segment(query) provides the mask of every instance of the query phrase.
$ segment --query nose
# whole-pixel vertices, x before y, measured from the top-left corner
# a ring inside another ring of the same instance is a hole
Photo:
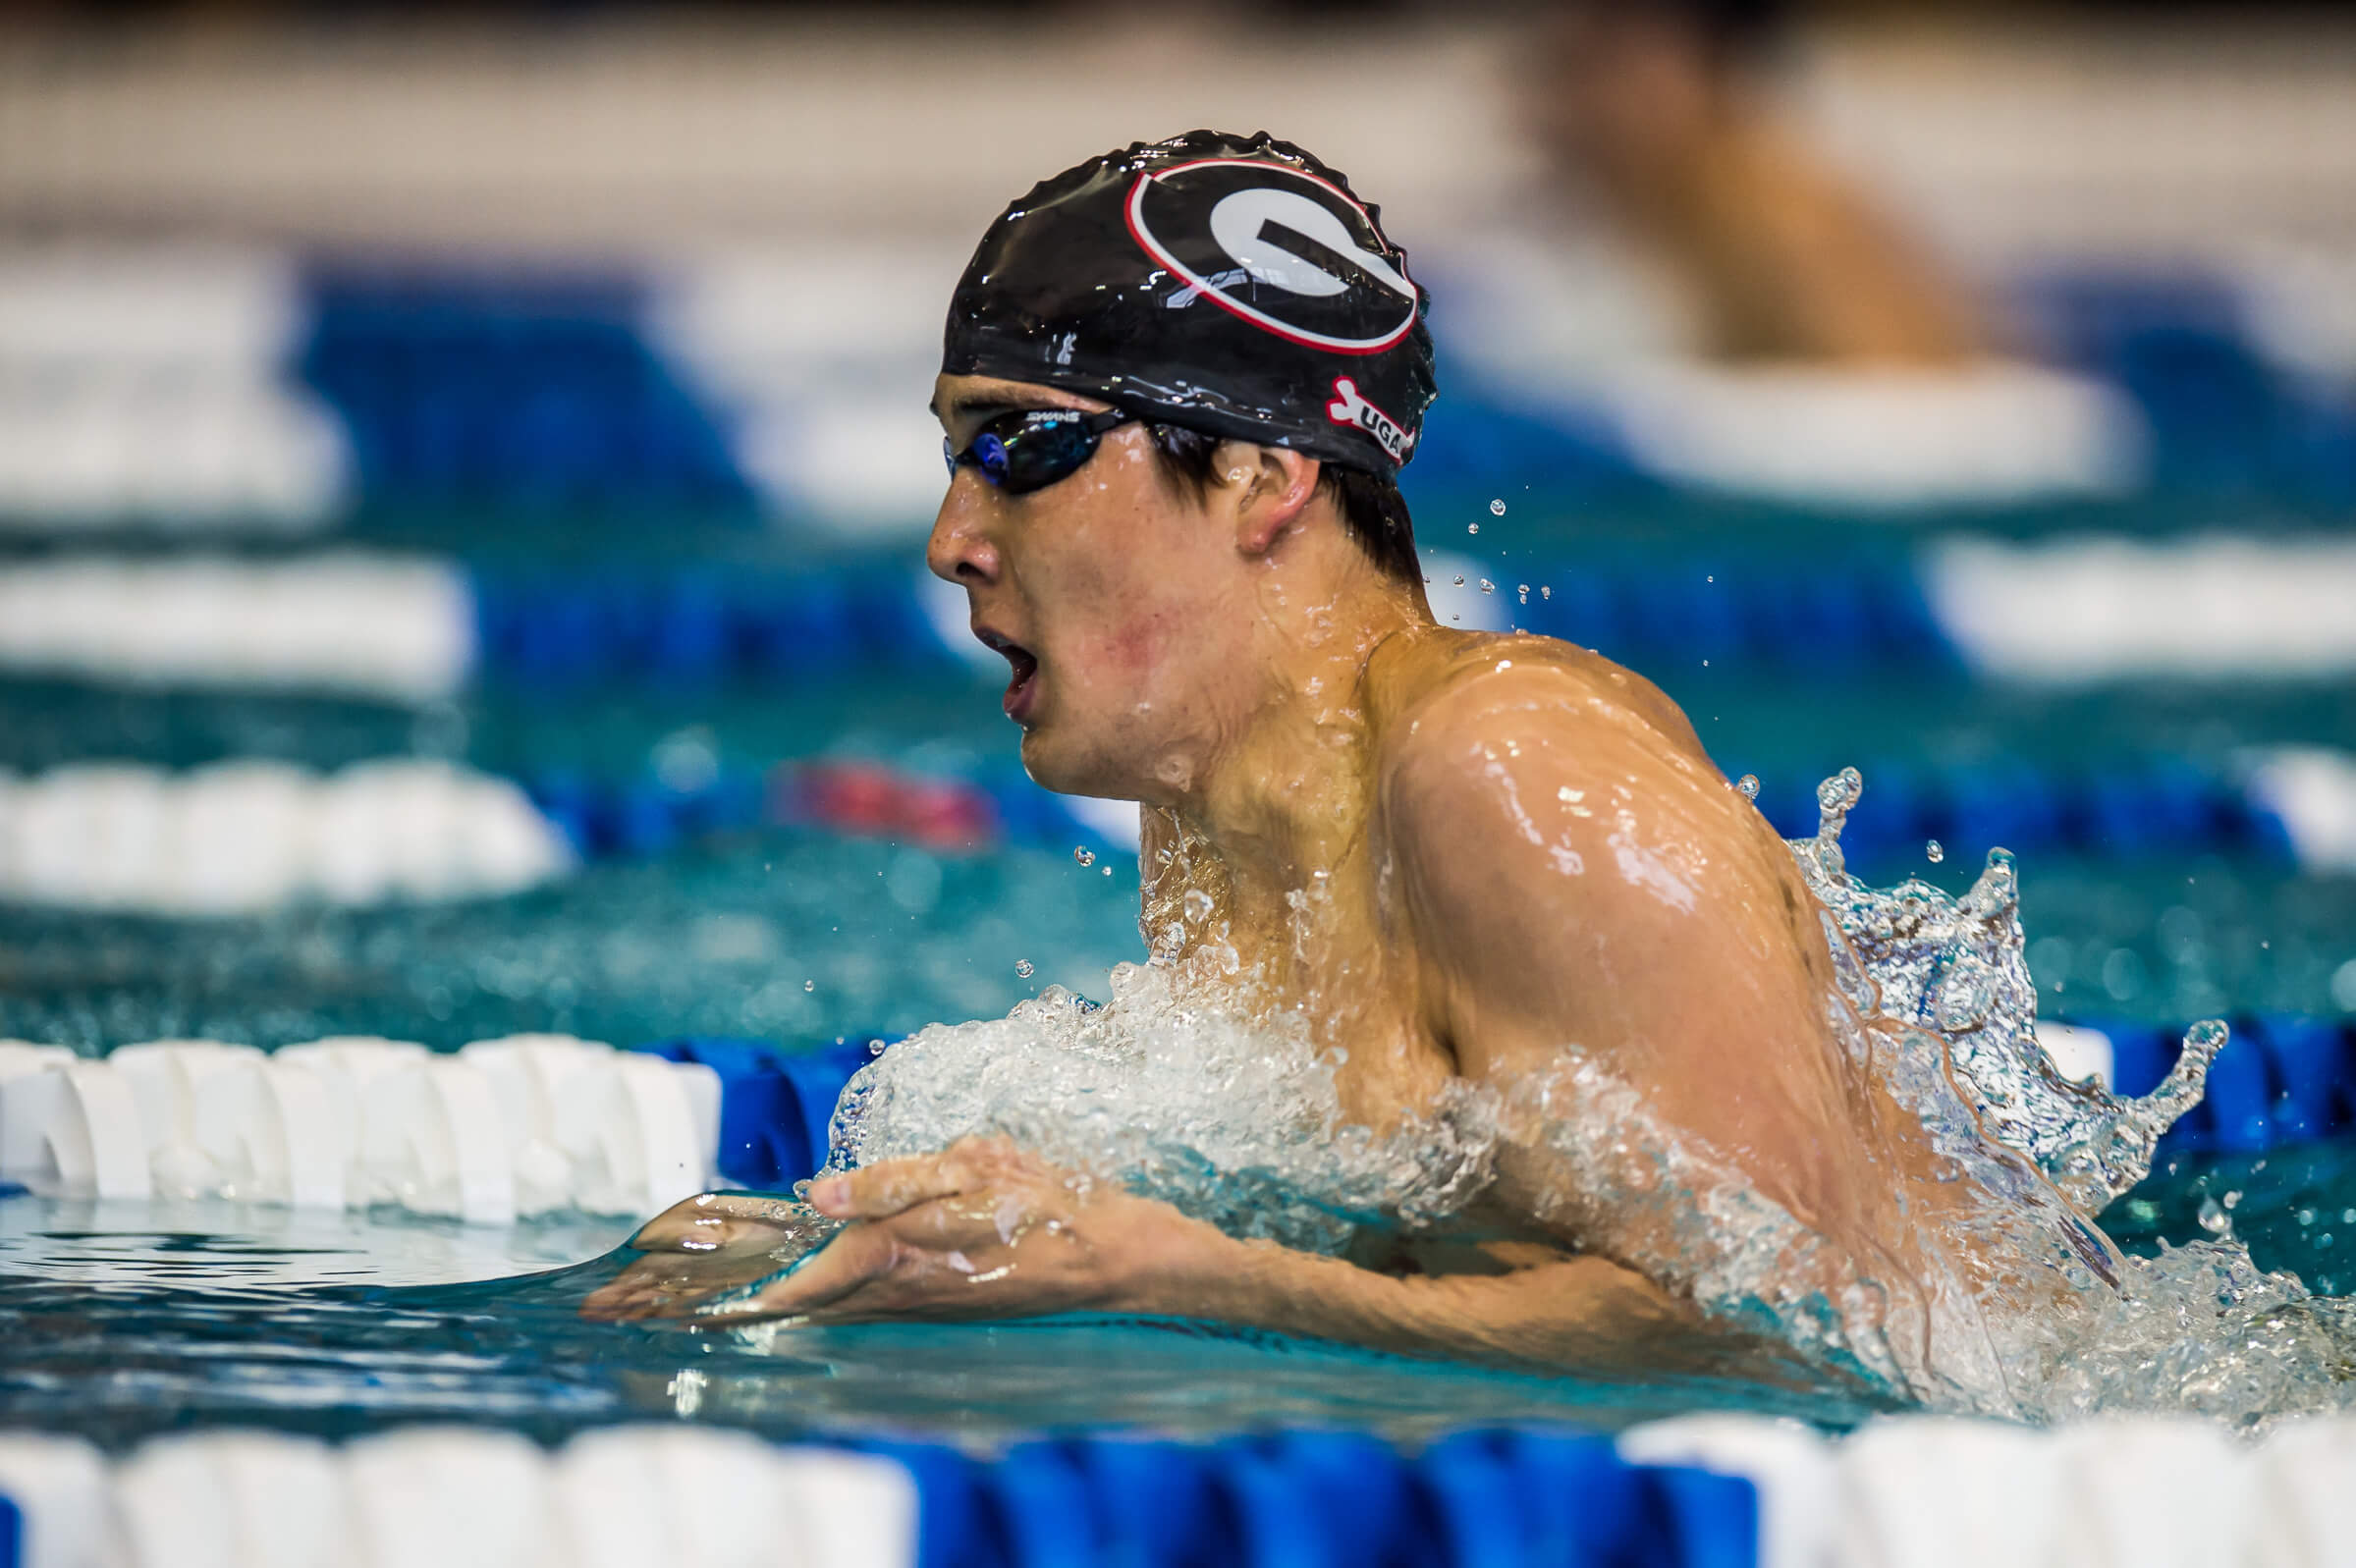
[[[987,530],[993,509],[984,481],[968,469],[960,469],[952,479],[940,507],[926,547],[927,568],[945,580],[966,587],[995,582],[1000,574],[1000,552]]]

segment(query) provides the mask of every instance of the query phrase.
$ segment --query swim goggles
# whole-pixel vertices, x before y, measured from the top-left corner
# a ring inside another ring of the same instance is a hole
[[[1115,408],[1093,413],[1057,409],[1012,411],[987,421],[963,452],[955,451],[945,436],[942,449],[952,478],[960,465],[972,465],[993,485],[1013,495],[1034,492],[1069,476],[1093,457],[1106,433],[1138,417]]]

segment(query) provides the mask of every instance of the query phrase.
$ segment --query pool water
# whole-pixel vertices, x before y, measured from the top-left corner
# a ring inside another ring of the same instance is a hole
[[[664,1416],[728,1422],[779,1435],[901,1431],[988,1444],[1041,1431],[1140,1425],[1190,1433],[1341,1421],[1406,1437],[1471,1425],[1542,1419],[1607,1428],[1697,1408],[1791,1413],[1841,1428],[1869,1413],[1852,1399],[1649,1377],[1621,1383],[1523,1376],[1176,1324],[1093,1322],[718,1333],[579,1322],[577,1301],[617,1268],[629,1221],[575,1217],[473,1228],[389,1211],[317,1217],[223,1204],[105,1205],[0,1197],[0,1416],[126,1444],[164,1430],[225,1420],[336,1435],[421,1419],[488,1422],[552,1438],[582,1427]],[[131,1041],[196,1037],[277,1046],[337,1034],[379,1034],[452,1050],[466,1041],[543,1029],[630,1045],[697,1034],[819,1045],[1001,1014],[1052,985],[1102,998],[1112,965],[1141,957],[1132,857],[1014,833],[976,849],[763,823],[600,859],[523,894],[442,904],[294,905],[264,916],[197,920],[0,904],[0,1034],[100,1054]],[[785,759],[851,756],[945,779],[1012,772],[1014,739],[988,685],[950,664],[868,670],[841,661],[780,680],[530,680],[493,670],[448,699],[411,704],[254,691],[222,693],[28,678],[0,681],[0,768],[25,775],[100,758],[178,768],[262,756],[327,769],[392,753],[449,757],[509,778],[660,779],[680,761],[758,770]],[[2356,741],[2356,688],[2336,682],[2143,680],[2076,690],[1983,681],[1929,656],[1914,666],[1637,660],[1683,705],[1727,772],[1759,772],[1775,790],[1856,761],[1867,784],[1849,838],[1854,870],[1877,885],[1913,875],[1959,892],[1990,844],[1951,840],[1934,862],[1919,835],[1876,824],[1927,786],[2000,795],[2023,775],[2056,788],[2170,757],[2226,778],[2252,747]],[[2042,1013],[2160,1021],[2261,1010],[2335,1016],[2356,1007],[2356,876],[2300,865],[2281,846],[2214,836],[2187,841],[2080,839],[2022,856],[2022,911]],[[2106,1222],[2132,1251],[2229,1233],[2325,1295],[2355,1287],[2356,1154],[2324,1146],[2178,1160],[2114,1205]],[[1699,568],[1716,544],[1655,551]],[[775,568],[791,552],[744,545]]]
[[[779,1437],[903,1433],[984,1446],[1033,1433],[1135,1426],[1200,1436],[1269,1426],[1345,1423],[1410,1440],[1464,1426],[1548,1420],[1608,1430],[1700,1406],[1744,1408],[1846,1425],[1871,1412],[1852,1402],[1741,1386],[1651,1379],[1620,1384],[1523,1376],[1165,1321],[1061,1320],[974,1326],[872,1325],[774,1331],[698,1331],[675,1324],[601,1325],[577,1319],[580,1298],[616,1271],[628,1222],[554,1219],[490,1230],[398,1215],[309,1217],[211,1202],[114,1206],[21,1197],[0,1201],[0,1410],[114,1446],[192,1424],[221,1421],[338,1437],[414,1421],[491,1422],[552,1441],[586,1427],[662,1418],[717,1420]]]
[[[347,1217],[213,1202],[108,1204],[19,1196],[0,1200],[0,1411],[116,1447],[199,1423],[236,1423],[338,1438],[416,1421],[489,1422],[552,1441],[588,1427],[664,1418],[717,1421],[777,1436],[912,1433],[985,1448],[1031,1434],[1140,1426],[1194,1436],[1284,1425],[1347,1423],[1409,1441],[1465,1427],[1543,1421],[1608,1430],[1698,1409],[1791,1415],[1839,1430],[1878,1408],[1837,1394],[1651,1376],[1619,1383],[1527,1376],[1169,1321],[1075,1319],[969,1326],[889,1325],[706,1332],[672,1324],[606,1325],[580,1322],[578,1301],[621,1268],[631,1221],[560,1217],[493,1228],[384,1211]],[[2112,1208],[2105,1222],[2131,1253],[2210,1233],[2203,1204],[2237,1193],[2229,1224],[2267,1268],[2296,1271],[2320,1295],[2344,1293],[2356,1276],[2356,1148],[2322,1146],[2251,1158],[2203,1160],[2152,1177]]]

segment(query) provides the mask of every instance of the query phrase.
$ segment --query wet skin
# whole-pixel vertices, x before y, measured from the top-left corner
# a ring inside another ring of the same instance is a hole
[[[1865,1273],[1903,1294],[1921,1269],[1916,1240],[1953,1202],[1920,1129],[1850,1060],[1826,1017],[1833,966],[1817,914],[1786,848],[1710,761],[1687,720],[1654,685],[1589,652],[1549,638],[1457,631],[1434,624],[1419,584],[1384,579],[1343,532],[1312,460],[1281,449],[1223,444],[1217,481],[1198,498],[1165,475],[1136,424],[1114,429],[1086,467],[1046,490],[1009,497],[960,469],[943,503],[927,552],[932,569],[968,590],[976,634],[1009,653],[1026,768],[1048,787],[1142,802],[1145,940],[1224,1006],[1297,1009],[1342,1057],[1338,1084],[1348,1115],[1379,1130],[1424,1108],[1452,1078],[1487,1087],[1508,1109],[1497,1176],[1461,1237],[1346,1262],[1235,1239],[1172,1209],[985,1138],[813,1184],[806,1209],[740,1195],[704,1195],[658,1217],[633,1241],[648,1255],[588,1303],[592,1317],[718,1314],[822,1323],[982,1319],[1078,1311],[1175,1314],[1436,1354],[1614,1374],[1660,1368],[1777,1375],[1782,1356],[1699,1311],[1671,1262],[1682,1214],[1671,1198],[1633,1199],[1598,1178],[1591,1149],[1562,1147],[1550,1107],[1580,1063],[1632,1090],[1653,1125],[1621,1130],[1640,1165],[1669,1135],[1798,1220],[1835,1275]],[[1006,407],[1101,407],[1054,389],[943,377],[934,405],[956,445]],[[769,1277],[831,1231],[823,1250],[788,1275]]]

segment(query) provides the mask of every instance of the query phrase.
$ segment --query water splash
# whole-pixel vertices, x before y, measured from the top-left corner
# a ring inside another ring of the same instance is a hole
[[[2124,1257],[2092,1217],[2148,1172],[2160,1134],[2197,1102],[2226,1029],[2213,1020],[2189,1030],[2177,1066],[2152,1095],[2128,1098],[2062,1077],[2035,1041],[2037,992],[2023,955],[2016,864],[2000,848],[1959,897],[1915,879],[1879,891],[1848,875],[1839,838],[1864,783],[1847,769],[1820,786],[1818,833],[1787,845],[1819,908],[1835,974],[1827,1011],[1854,1068],[1921,1125],[1938,1174],[1912,1198],[1940,1214],[1891,1243],[1840,1248],[1760,1193],[1739,1162],[1655,1115],[1644,1096],[1569,1046],[1557,1071],[1504,1098],[1455,1080],[1425,1109],[1378,1132],[1348,1119],[1336,1084],[1343,1053],[1318,1050],[1302,1012],[1262,1006],[1210,909],[1185,898],[1148,911],[1154,961],[1116,968],[1104,1006],[1052,986],[1003,1019],[925,1028],[859,1072],[837,1108],[830,1169],[930,1152],[972,1132],[1005,1135],[1059,1162],[1167,1201],[1234,1234],[1334,1254],[1370,1228],[1467,1232],[1466,1211],[1499,1178],[1500,1149],[1544,1150],[1554,1158],[1554,1199],[1532,1207],[1714,1314],[1780,1341],[1841,1381],[1938,1407],[2042,1421],[2121,1409],[2198,1412],[2246,1423],[2356,1403],[2356,1302],[2315,1298],[2294,1276],[2261,1271],[2228,1229],[2146,1259]],[[1294,895],[1305,930],[1312,895]]]
[[[1851,767],[1819,785],[1819,833],[1790,844],[1809,889],[1823,908],[1842,985],[1858,1014],[1928,1033],[1927,1054],[1944,1050],[1947,1065],[1989,1139],[2031,1158],[2073,1207],[2092,1215],[2147,1175],[2158,1137],[2201,1098],[2210,1064],[2228,1037],[2224,1023],[2213,1019],[2192,1026],[2173,1071],[2150,1096],[2128,1100],[2062,1076],[2035,1041],[2037,990],[2025,960],[2014,856],[1992,848],[1980,878],[1959,898],[1916,878],[1884,892],[1848,876],[1838,838],[1863,790],[1862,777]]]
[[[1199,976],[1182,964],[1158,962],[1115,967],[1110,1001],[1099,1006],[1054,985],[999,1020],[928,1027],[892,1048],[851,1078],[833,1119],[830,1170],[935,1151],[967,1134],[1003,1135],[1082,1173],[1117,1180],[1236,1234],[1322,1252],[1339,1251],[1361,1225],[1431,1225],[1459,1212],[1490,1180],[1493,1134],[1479,1094],[1459,1085],[1430,1110],[1380,1134],[1346,1120],[1335,1081],[1339,1057],[1314,1048],[1305,1022],[1291,1013],[1254,1024],[1214,1003]]]

